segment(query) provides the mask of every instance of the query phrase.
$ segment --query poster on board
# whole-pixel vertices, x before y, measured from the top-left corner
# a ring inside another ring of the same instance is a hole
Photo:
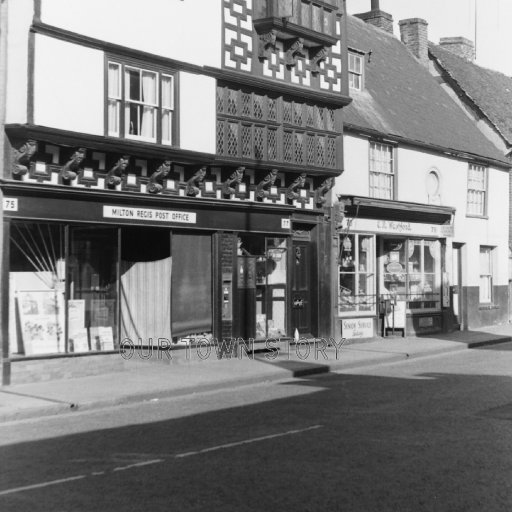
[[[391,308],[390,312],[386,316],[386,323],[385,327],[388,329],[396,328],[394,329],[405,329],[406,317],[406,301],[396,300],[393,308],[393,301],[391,304]]]

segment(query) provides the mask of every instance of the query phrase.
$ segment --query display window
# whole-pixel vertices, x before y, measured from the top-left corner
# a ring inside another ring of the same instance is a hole
[[[339,275],[339,287],[338,306],[339,314],[350,313],[375,313],[376,303],[375,278],[375,239],[374,235],[356,234],[351,234],[340,237],[340,248],[338,265]]]
[[[255,318],[246,320],[251,323],[255,321],[255,337],[260,339],[265,338],[279,338],[287,335],[286,329],[287,279],[287,238],[281,237],[269,237],[249,235],[241,235],[238,240],[238,282],[246,301],[255,303],[255,308],[249,303],[246,309],[254,314]],[[254,299],[251,298],[254,293]]]
[[[172,232],[169,228],[92,226],[84,224],[79,226],[54,223],[15,221],[10,223],[9,314],[9,353],[15,357],[112,351],[118,349],[121,340],[129,340],[135,346],[157,345],[160,339],[174,340],[194,334],[212,335],[212,239],[209,233]],[[284,323],[284,310],[280,311],[276,291],[274,304],[270,312],[278,329]],[[278,264],[272,271],[276,276],[270,282],[278,288],[279,275]]]
[[[384,238],[380,240],[379,250],[380,272],[380,294],[382,298],[390,298],[401,301],[406,301],[408,310],[412,311],[439,310],[441,306],[441,245],[439,240],[395,238]]]

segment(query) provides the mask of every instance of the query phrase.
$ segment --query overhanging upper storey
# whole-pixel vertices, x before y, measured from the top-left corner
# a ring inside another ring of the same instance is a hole
[[[346,37],[343,3],[337,0],[224,0],[223,21],[223,69],[239,71],[263,78],[270,82],[279,82],[306,89],[310,89],[348,98]]]

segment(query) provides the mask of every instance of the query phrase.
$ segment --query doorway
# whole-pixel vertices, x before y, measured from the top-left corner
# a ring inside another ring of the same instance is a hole
[[[462,252],[463,244],[456,244],[454,243],[452,247],[452,272],[451,301],[454,318],[454,327],[457,329],[462,329],[463,325],[463,316],[462,285]]]

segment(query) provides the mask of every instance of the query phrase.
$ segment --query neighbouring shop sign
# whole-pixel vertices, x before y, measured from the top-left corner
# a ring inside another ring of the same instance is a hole
[[[342,337],[346,339],[369,338],[373,337],[373,318],[347,318],[342,320]]]
[[[396,234],[414,236],[437,237],[441,238],[454,236],[454,229],[453,225],[426,224],[427,223],[405,222],[374,219],[350,219],[345,218],[343,222],[346,229],[348,221],[350,224],[350,229],[354,231],[365,231],[377,233]]]
[[[196,222],[196,213],[192,212],[185,212],[166,210],[126,207],[122,206],[115,206],[103,205],[103,218],[111,218],[131,220],[141,220],[167,222],[195,224]]]

